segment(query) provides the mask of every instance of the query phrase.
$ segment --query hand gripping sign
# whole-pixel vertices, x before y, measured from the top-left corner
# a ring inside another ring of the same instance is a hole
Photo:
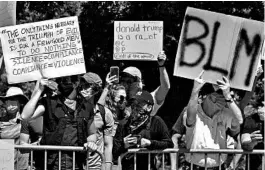
[[[257,64],[260,59],[261,50],[264,39],[263,30],[264,32],[264,23],[256,21],[222,14],[193,8],[187,8],[179,42],[175,64],[174,75],[186,78],[194,79],[199,71],[205,70],[204,79],[207,82],[215,84],[217,79],[221,79],[223,76],[228,77],[231,83],[231,87],[250,91],[252,87],[257,68]]]

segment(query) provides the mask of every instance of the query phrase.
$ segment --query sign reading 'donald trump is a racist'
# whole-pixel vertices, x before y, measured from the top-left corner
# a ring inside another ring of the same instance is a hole
[[[162,51],[163,45],[163,21],[115,21],[114,26],[114,57],[113,55],[114,60],[149,60],[153,61],[157,60],[158,53]]]
[[[6,68],[8,82],[9,84],[24,82],[36,80],[42,77],[51,78],[81,74],[86,72],[83,53],[82,45],[79,28],[78,19],[77,17],[67,17],[65,18],[57,19],[25,24],[0,28],[0,36],[3,49],[4,60]]]
[[[202,70],[206,70],[202,78],[207,82],[215,84],[217,79],[222,80],[222,76],[228,77],[231,87],[250,91],[252,87],[257,68],[258,63],[260,59],[261,50],[264,39],[264,23],[252,20],[227,15],[193,8],[187,8],[182,29],[175,61],[174,75],[186,78],[193,79],[197,77]]]

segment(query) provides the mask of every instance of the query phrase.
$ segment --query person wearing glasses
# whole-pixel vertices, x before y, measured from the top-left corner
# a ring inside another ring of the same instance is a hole
[[[198,105],[198,98],[199,92],[205,83],[205,82],[202,78],[203,72],[194,80],[194,84],[190,99],[187,108],[187,113],[183,120],[186,130],[186,145],[187,149],[227,149],[227,136],[229,131],[229,135],[233,136],[237,135],[240,131],[240,126],[243,122],[243,118],[241,112],[239,108],[233,100],[230,93],[230,86],[229,82],[227,78],[223,77],[223,81],[217,79],[217,83],[214,87],[218,88],[215,92],[208,94],[202,103]],[[207,160],[204,154],[185,154],[186,166],[191,169],[191,164],[193,164],[193,169],[204,170],[206,166],[209,169],[214,170],[218,170],[220,165],[223,169],[225,168],[223,163],[225,162],[227,155],[225,154],[207,154]],[[218,160],[220,155],[220,161]]]
[[[51,96],[55,92],[48,88],[51,80],[44,79],[38,80],[30,100],[25,106],[22,113],[25,114],[25,119],[34,119],[43,114],[43,136],[39,145],[72,146],[84,146],[91,151],[95,151],[97,148],[97,128],[94,121],[94,108],[96,99],[101,91],[102,81],[98,75],[90,72],[82,76],[80,81],[77,86],[73,85],[77,82],[71,82],[70,80],[59,82],[58,88],[59,94],[54,96]],[[47,169],[51,169],[55,170],[59,169],[59,155],[58,151],[48,151],[47,156]],[[73,168],[73,152],[62,151],[61,156],[61,169],[64,170]],[[82,169],[85,162],[86,154],[85,152],[77,152],[75,158],[76,167]]]

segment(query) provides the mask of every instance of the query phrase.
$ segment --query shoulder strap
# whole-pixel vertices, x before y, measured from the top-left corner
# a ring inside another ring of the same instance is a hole
[[[104,106],[98,103],[97,104],[99,108],[100,113],[103,121],[103,129],[105,129],[106,125],[105,114],[105,110]]]

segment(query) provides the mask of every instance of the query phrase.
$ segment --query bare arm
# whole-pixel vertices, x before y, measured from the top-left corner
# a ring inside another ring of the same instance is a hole
[[[105,166],[106,164],[105,169],[107,170],[111,170],[112,168],[112,155],[113,141],[113,137],[111,136],[106,136],[105,134],[104,139],[104,148],[105,162]]]
[[[164,101],[167,94],[170,88],[170,83],[168,74],[164,65],[166,58],[166,54],[165,56],[164,52],[161,52],[158,57],[158,61],[160,77],[160,85],[156,91],[155,98],[157,102],[158,106],[159,105]]]
[[[43,114],[45,110],[46,109],[42,106],[36,108],[37,104],[38,101],[44,89],[44,84],[47,84],[47,80],[39,80],[36,84],[35,88],[31,97],[31,98],[25,106],[22,112],[21,117],[22,119],[26,120],[32,118],[33,115],[35,118]]]
[[[199,76],[194,80],[194,84],[190,99],[187,108],[187,123],[186,121],[187,126],[192,126],[194,125],[196,121],[197,107],[196,107],[198,103],[198,97],[200,89],[202,88],[205,83],[206,82],[202,79],[201,79],[204,72],[205,71],[202,71]]]
[[[98,101],[98,103],[104,106],[105,106],[106,102],[106,98],[108,94],[109,90],[109,88],[113,83],[113,82],[117,80],[116,75],[115,75],[111,77],[109,77],[110,73],[108,73],[106,77],[106,83],[105,88],[104,88],[102,93]]]
[[[237,129],[239,125],[238,124],[238,123],[241,124],[243,123],[243,117],[241,111],[234,101],[233,102],[232,97],[230,93],[230,84],[227,78],[225,77],[223,77],[223,81],[217,80],[217,83],[219,87],[223,92],[223,94],[226,100],[229,107],[232,111],[232,114],[233,112],[235,119],[236,117],[236,121],[232,121],[231,130],[233,129]],[[230,103],[229,101],[230,99]]]

